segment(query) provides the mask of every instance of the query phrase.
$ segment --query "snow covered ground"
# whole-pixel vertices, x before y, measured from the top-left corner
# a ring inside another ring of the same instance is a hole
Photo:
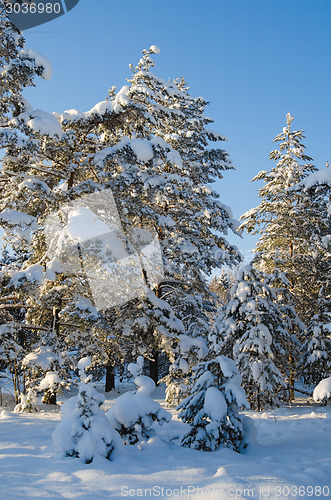
[[[216,500],[235,498],[276,499],[329,498],[331,489],[331,407],[310,404],[299,398],[294,405],[260,413],[245,412],[256,421],[257,437],[243,455],[226,449],[211,453],[201,452],[180,447],[173,443],[166,443],[157,436],[140,449],[135,446],[126,446],[120,455],[115,455],[112,461],[99,458],[87,465],[75,458],[62,458],[53,451],[52,434],[60,417],[60,409],[52,407],[35,414],[14,413],[6,408],[0,407],[0,498],[5,500],[20,499],[78,499],[91,500],[105,498],[117,499],[138,497],[147,498],[184,498]],[[173,411],[173,420],[161,428],[162,437],[173,437],[182,433],[184,424],[177,420],[175,411]],[[117,393],[111,393],[103,406],[105,410],[109,409]],[[154,397],[162,403],[162,387],[155,390]]]

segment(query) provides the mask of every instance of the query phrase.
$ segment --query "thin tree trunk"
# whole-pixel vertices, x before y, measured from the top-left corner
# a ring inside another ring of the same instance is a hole
[[[75,173],[76,172],[72,171],[69,178],[68,183],[68,190],[72,188],[73,186]]]
[[[294,400],[295,398],[295,392],[294,388],[295,380],[295,372],[293,368],[294,366],[294,359],[291,352],[290,351],[289,358],[289,398],[290,402]],[[294,248],[293,241],[290,241],[289,244],[290,256],[291,261],[294,255]],[[294,287],[294,284],[292,278],[290,280],[291,285],[290,289]]]
[[[158,362],[159,354],[158,350],[153,349],[152,354],[153,359],[149,360],[149,375],[151,379],[155,382],[156,386],[158,385]]]
[[[292,401],[295,399],[295,390],[294,386],[295,382],[295,375],[293,369],[293,357],[291,353],[289,355],[289,400]]]
[[[14,388],[15,400],[15,404],[18,404],[19,402],[19,392],[20,394],[19,387],[18,373],[17,366],[17,362],[15,359],[14,364],[13,382]]]
[[[105,392],[109,392],[113,389],[115,389],[115,377],[114,366],[109,362],[106,366],[106,375],[105,388]]]

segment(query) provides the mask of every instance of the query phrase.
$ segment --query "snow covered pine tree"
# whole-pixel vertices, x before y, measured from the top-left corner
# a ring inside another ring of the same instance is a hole
[[[59,352],[80,351],[94,350],[95,361],[106,364],[111,356],[120,358],[124,350],[114,348],[113,335],[109,332],[111,321],[104,315],[99,315],[91,300],[91,293],[85,276],[68,272],[63,266],[60,259],[54,257],[47,246],[47,239],[43,230],[49,219],[62,207],[85,194],[105,189],[101,174],[98,178],[91,160],[103,145],[100,137],[102,128],[114,129],[128,120],[127,114],[134,120],[134,108],[120,92],[112,103],[106,101],[99,103],[87,113],[64,113],[65,117],[59,116],[63,129],[55,116],[34,109],[21,97],[20,90],[31,82],[34,73],[50,77],[50,67],[41,56],[22,48],[24,43],[23,39],[7,21],[3,21],[7,38],[2,47],[14,52],[7,54],[2,64],[5,91],[2,97],[3,121],[0,135],[3,145],[7,147],[0,176],[2,191],[0,221],[6,232],[5,236],[9,249],[16,257],[2,266],[2,272],[10,277],[5,282],[6,290],[16,293],[4,299],[12,310],[28,311],[21,319],[19,329],[7,315],[4,334],[9,335],[13,330],[17,346],[24,341],[25,351],[21,351],[19,359],[14,359],[16,374],[20,360],[32,351],[35,368],[39,364],[38,377],[41,370],[54,370],[54,366],[45,367],[45,349],[49,351],[49,356],[54,361]],[[63,363],[62,369],[69,371],[68,363]],[[18,87],[6,90],[10,83]],[[43,359],[39,356],[42,345]],[[27,333],[29,337],[28,346],[26,342]],[[17,343],[17,338],[24,340]],[[125,105],[130,111],[124,110]]]
[[[149,94],[162,98],[167,105],[162,106],[154,99],[154,117],[149,107],[134,97],[139,90],[139,85],[126,86],[117,93],[111,88],[109,100],[100,103],[86,113],[71,110],[57,116],[63,129],[52,115],[37,118],[33,109],[21,114],[15,123],[21,123],[26,133],[29,129],[37,145],[24,163],[15,162],[16,176],[6,175],[3,179],[5,188],[4,205],[24,207],[26,219],[36,225],[32,250],[16,278],[22,291],[22,283],[35,282],[35,286],[28,292],[31,305],[30,323],[36,331],[50,330],[50,343],[55,337],[63,342],[67,350],[73,348],[87,354],[89,342],[93,335],[93,350],[101,361],[104,338],[107,344],[107,352],[102,361],[108,366],[110,357],[121,359],[139,354],[154,358],[159,349],[167,353],[172,362],[176,357],[184,359],[180,366],[187,366],[189,358],[202,357],[208,348],[200,330],[206,335],[208,330],[207,306],[209,293],[206,275],[214,267],[224,262],[237,262],[239,257],[235,249],[220,234],[237,227],[230,210],[219,201],[218,195],[207,186],[221,175],[221,171],[232,167],[224,150],[208,148],[208,141],[224,139],[206,130],[205,125],[211,121],[202,115],[206,104],[202,99],[194,100],[178,87],[183,84],[170,84],[161,80],[159,92]],[[164,274],[162,282],[145,283],[149,289],[145,297],[132,300],[103,315],[96,314],[88,285],[81,272],[71,277],[58,260],[49,255],[44,236],[38,229],[44,227],[48,216],[65,204],[76,202],[80,197],[108,189],[113,192],[123,228],[128,242],[134,232],[155,231],[161,243]],[[190,145],[181,145],[183,157],[185,148],[197,144],[194,177],[192,171],[192,159],[186,159],[184,164],[179,154],[158,133],[155,124],[160,123],[160,130],[179,129],[178,117],[182,120],[183,138],[189,128]],[[153,46],[144,54],[138,76],[150,77],[151,54],[159,51]],[[174,314],[174,308],[181,302],[186,306],[180,308],[190,336],[197,335],[188,353],[187,337],[180,338],[185,332],[179,313]],[[118,345],[106,331],[107,324],[124,340],[118,350]],[[162,299],[168,291],[173,293],[173,301]],[[180,95],[184,111],[178,111]],[[38,338],[32,349],[38,348]],[[18,188],[24,182],[24,191]],[[175,98],[168,104],[171,95]],[[180,353],[179,345],[185,349]],[[192,307],[198,314],[192,314]]]
[[[204,99],[191,97],[184,80],[166,81],[156,76],[151,70],[155,66],[151,55],[159,53],[158,47],[151,46],[149,50],[145,50],[129,81],[127,96],[144,110],[144,120],[129,133],[135,138],[147,138],[154,151],[155,161],[141,163],[136,182],[134,196],[135,210],[130,217],[139,213],[139,224],[153,226],[159,238],[163,256],[164,276],[154,291],[160,299],[164,297],[184,324],[185,332],[177,332],[178,344],[172,346],[172,358],[175,362],[167,379],[168,389],[168,403],[177,404],[181,389],[185,390],[189,368],[203,358],[207,351],[207,340],[209,329],[208,313],[212,306],[212,299],[206,277],[214,268],[223,264],[234,264],[240,259],[236,248],[230,245],[223,236],[229,229],[235,231],[237,226],[230,209],[220,201],[218,193],[209,186],[222,177],[222,171],[232,168],[228,155],[223,149],[210,147],[212,143],[223,141],[224,137],[205,128],[212,120],[203,114],[207,104]],[[142,209],[137,210],[137,187],[141,184]],[[155,351],[163,344],[159,339],[155,344]],[[162,148],[167,152],[161,157]]]
[[[36,331],[35,327],[29,327],[25,319],[25,312],[28,305],[26,300],[30,293],[29,284],[37,275],[37,269],[30,268],[25,275],[21,271],[31,255],[32,249],[32,232],[36,230],[36,212],[39,204],[31,193],[34,189],[41,197],[45,196],[43,184],[27,174],[31,158],[41,149],[40,145],[33,132],[47,115],[57,131],[62,129],[54,118],[37,110],[33,110],[29,104],[21,95],[25,87],[34,86],[34,77],[39,76],[47,80],[52,75],[48,61],[35,51],[26,48],[23,36],[10,22],[7,16],[4,2],[0,0],[0,142],[1,158],[0,186],[1,190],[0,211],[0,225],[4,231],[3,241],[5,247],[2,252],[0,264],[1,272],[1,304],[2,312],[0,334],[2,359],[5,363],[5,368],[11,372],[17,401],[19,393],[25,389],[20,365],[24,356],[29,350],[32,339]]]

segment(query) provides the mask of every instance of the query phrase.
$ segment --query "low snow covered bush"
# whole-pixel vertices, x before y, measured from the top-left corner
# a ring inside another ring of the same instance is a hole
[[[35,393],[32,388],[29,388],[27,394],[20,394],[20,402],[15,406],[14,411],[17,412],[26,412],[30,413],[39,411],[38,404],[38,399]]]
[[[133,445],[147,438],[150,438],[155,432],[152,427],[155,421],[160,425],[171,420],[171,414],[162,408],[159,403],[150,397],[155,388],[155,383],[150,377],[139,375],[135,377],[134,382],[138,388],[136,391],[129,391],[120,396],[116,399],[114,404],[107,414],[107,416],[111,424],[120,434],[125,444]],[[134,365],[133,363],[129,368],[132,374]]]
[[[179,416],[183,421],[191,426],[189,430],[182,439],[181,444],[184,446],[206,451],[214,451],[221,447],[226,447],[240,452],[246,445],[245,435],[243,423],[239,410],[242,406],[248,408],[248,404],[245,393],[241,386],[241,378],[233,361],[223,356],[219,356],[212,360],[199,363],[193,370],[191,395],[183,401],[178,407],[180,411]]]
[[[326,405],[330,400],[331,402],[331,376],[320,381],[318,385],[315,388],[313,394],[313,398],[315,402],[322,402]]]
[[[90,358],[82,358],[79,362],[80,373],[82,381],[79,385],[79,391],[78,396],[72,398],[62,405],[62,420],[58,425],[53,434],[53,441],[56,448],[66,456],[78,457],[85,463],[91,463],[96,455],[110,459],[112,453],[115,447],[120,443],[120,439],[116,432],[111,426],[106,416],[100,409],[100,407],[104,401],[104,396],[96,391],[89,378],[85,376],[84,371],[90,364]]]
[[[47,371],[46,375],[41,381],[38,388],[45,392],[42,398],[42,402],[46,404],[56,404],[56,395],[59,391],[59,389],[65,385],[63,381],[61,381],[57,372]]]

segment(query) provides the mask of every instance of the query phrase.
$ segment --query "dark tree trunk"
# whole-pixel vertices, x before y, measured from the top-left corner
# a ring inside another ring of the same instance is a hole
[[[56,393],[57,392],[53,391],[46,390],[42,399],[42,401],[44,404],[51,405],[55,405],[57,404],[57,400]]]
[[[59,336],[60,330],[60,307],[54,307],[53,310],[53,326],[56,336]]]
[[[149,360],[149,374],[150,378],[154,381],[157,386],[158,384],[158,362],[159,354],[157,350],[153,350],[152,354],[153,360]]]
[[[54,391],[53,393],[51,393],[48,400],[47,399],[47,404],[54,405],[58,404],[57,403],[56,394]]]
[[[152,357],[153,359],[149,361],[149,375],[151,379],[155,382],[156,386],[158,385],[159,375],[159,353],[157,349],[153,349],[152,353]],[[159,284],[156,288],[155,293],[158,298],[162,298],[162,293],[160,285]]]
[[[114,366],[109,363],[106,366],[106,375],[105,388],[105,392],[109,392],[113,389],[115,389],[115,377]]]
[[[295,381],[294,366],[293,368],[294,362],[293,357],[291,352],[290,351],[289,358],[289,387],[288,385],[289,393],[289,400],[290,402],[294,400],[295,398],[295,389],[294,387]]]

